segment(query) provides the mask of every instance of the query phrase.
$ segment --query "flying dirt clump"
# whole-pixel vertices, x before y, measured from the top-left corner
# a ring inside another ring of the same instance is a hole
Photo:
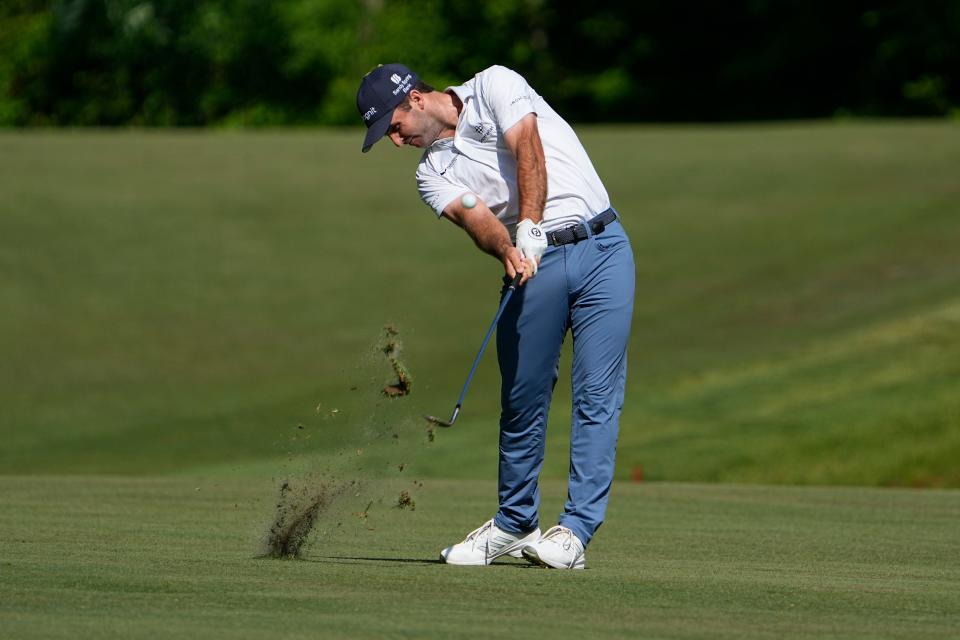
[[[294,488],[287,479],[281,483],[274,519],[261,545],[261,552],[258,557],[292,559],[300,558],[303,547],[319,516],[328,509],[334,500],[349,487],[346,484],[333,489],[322,483],[314,484],[309,482]]]
[[[408,509],[412,511],[415,510],[415,503],[412,499],[408,491],[404,490],[400,493],[397,504],[396,506],[400,509]]]
[[[385,325],[378,343],[378,349],[385,354],[397,377],[397,382],[386,385],[381,391],[383,395],[392,398],[408,395],[411,391],[413,382],[408,369],[401,361],[402,343],[400,339],[398,330],[392,325]]]

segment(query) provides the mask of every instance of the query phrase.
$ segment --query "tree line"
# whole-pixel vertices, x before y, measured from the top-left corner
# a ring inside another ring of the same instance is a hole
[[[435,87],[459,84],[490,64],[502,64],[520,71],[563,115],[580,122],[679,121],[719,121],[860,116],[957,116],[960,112],[960,2],[954,0],[874,1],[728,0],[724,2],[507,0],[0,0],[0,126],[231,126],[357,124],[355,92],[360,77],[378,63],[404,61]]]

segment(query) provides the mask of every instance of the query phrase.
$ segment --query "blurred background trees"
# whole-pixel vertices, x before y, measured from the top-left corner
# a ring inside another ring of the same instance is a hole
[[[463,0],[0,0],[0,126],[155,126],[357,124],[354,93],[360,77],[379,62],[403,61],[437,87],[462,82],[491,63],[515,67],[560,111],[575,121],[719,121],[847,116],[956,116],[960,108],[960,1],[868,1],[732,0],[722,2],[493,0],[483,3]]]

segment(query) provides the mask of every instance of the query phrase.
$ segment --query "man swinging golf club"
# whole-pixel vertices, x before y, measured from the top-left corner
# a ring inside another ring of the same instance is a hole
[[[500,66],[489,67],[462,85],[436,91],[401,63],[378,66],[362,79],[356,103],[367,128],[363,152],[386,135],[397,147],[408,145],[424,149],[416,175],[420,197],[438,215],[463,228],[479,248],[502,261],[507,283],[520,274],[519,284],[498,322],[496,340],[502,382],[499,451],[499,508],[493,518],[439,554],[443,563],[484,566],[507,554],[547,567],[583,569],[586,547],[603,521],[613,476],[619,419],[625,387],[627,342],[631,323],[635,276],[632,249],[604,187],[574,131],[518,73]],[[574,350],[572,372],[573,401],[568,496],[558,524],[540,535],[538,478],[543,461],[548,408],[557,378],[560,348],[568,330],[572,331]]]

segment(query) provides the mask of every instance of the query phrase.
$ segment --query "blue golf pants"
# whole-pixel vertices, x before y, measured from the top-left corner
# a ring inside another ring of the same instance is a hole
[[[618,219],[599,234],[571,244],[548,248],[543,256],[536,276],[515,292],[497,326],[497,351],[502,380],[499,457],[499,509],[494,522],[499,528],[512,533],[526,532],[538,526],[539,497],[538,480],[544,458],[547,415],[558,372],[559,356],[563,340],[570,329],[573,339],[571,436],[568,496],[559,524],[569,528],[586,546],[603,521],[613,476],[620,413],[622,408],[626,375],[626,349],[631,323],[636,271],[630,243]]]

